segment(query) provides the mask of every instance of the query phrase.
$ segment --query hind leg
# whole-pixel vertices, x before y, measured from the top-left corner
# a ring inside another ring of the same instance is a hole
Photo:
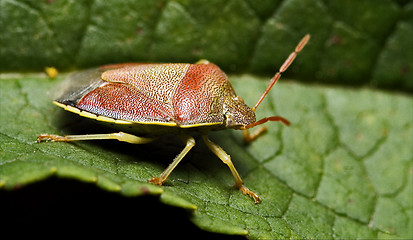
[[[47,134],[40,134],[37,139],[37,142],[55,141],[58,142],[81,141],[84,140],[100,140],[113,139],[130,143],[135,144],[145,144],[153,141],[157,138],[148,138],[140,137],[122,132],[117,132],[119,133],[99,134],[95,134],[73,135],[67,135],[63,136]]]

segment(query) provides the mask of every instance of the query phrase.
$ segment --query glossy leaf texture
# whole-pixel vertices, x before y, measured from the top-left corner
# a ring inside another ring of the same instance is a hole
[[[68,143],[36,143],[36,136],[40,133],[67,134],[114,131],[98,126],[94,120],[85,119],[51,105],[52,90],[64,76],[60,75],[56,81],[37,75],[4,75],[0,80],[1,111],[0,120],[0,187],[10,190],[54,176],[77,179],[126,196],[138,196],[144,194],[159,195],[161,202],[189,210],[191,221],[204,230],[228,234],[248,235],[250,239],[309,238],[379,238],[396,237],[407,238],[412,235],[412,185],[413,171],[411,146],[413,146],[412,97],[366,89],[350,89],[310,86],[294,83],[279,83],[259,108],[258,117],[281,115],[291,121],[290,128],[276,123],[267,124],[268,132],[250,145],[245,145],[242,140],[241,132],[233,130],[211,133],[211,138],[230,154],[246,185],[262,196],[262,203],[256,204],[233,187],[233,180],[229,170],[201,141],[174,171],[164,186],[160,187],[147,183],[148,179],[161,173],[183,146],[176,137],[166,137],[147,145],[135,145],[113,141],[99,141]],[[249,75],[231,76],[235,90],[251,106],[265,88],[265,80]]]
[[[367,85],[396,88],[411,92],[413,88],[413,54],[410,50],[413,33],[413,2],[406,0],[364,0],[355,2],[342,0],[315,0],[255,1],[251,0],[207,1],[200,0],[186,1],[147,0],[143,1],[130,0],[119,2],[114,0],[48,1],[16,0],[0,0],[0,7],[0,71],[41,70],[46,66],[54,66],[61,70],[90,67],[109,63],[133,61],[138,62],[194,62],[205,57],[227,71],[237,72],[245,70],[261,74],[273,74],[301,37],[310,32],[312,39],[302,55],[287,73],[300,81],[312,81],[352,85]]]

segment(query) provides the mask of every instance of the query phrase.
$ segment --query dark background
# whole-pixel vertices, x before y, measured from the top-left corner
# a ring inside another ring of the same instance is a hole
[[[187,210],[166,205],[159,202],[158,197],[154,196],[126,197],[119,194],[105,191],[92,184],[85,183],[74,180],[53,177],[43,181],[28,185],[12,191],[0,190],[0,203],[1,207],[0,222],[3,236],[7,235],[15,237],[22,236],[55,238],[82,237],[130,238],[135,239],[195,239],[240,239],[246,239],[242,236],[231,236],[203,231],[197,227],[189,220],[190,214]]]

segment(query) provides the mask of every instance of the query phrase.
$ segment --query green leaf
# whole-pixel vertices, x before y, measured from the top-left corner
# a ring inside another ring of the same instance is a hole
[[[140,62],[194,62],[200,59],[208,59],[228,71],[245,71],[263,74],[273,74],[303,35],[310,32],[312,39],[304,51],[287,73],[301,81],[313,81],[353,85],[371,85],[385,88],[389,87],[413,91],[413,54],[410,50],[413,33],[413,2],[404,0],[362,0],[357,2],[342,0],[300,0],[272,1],[233,0],[227,1],[181,0],[177,1],[157,0],[130,0],[119,2],[115,0],[45,1],[21,0],[0,0],[0,7],[0,71],[41,70],[46,66],[54,66],[61,70],[90,67],[109,63],[133,61]]]
[[[211,138],[230,154],[246,185],[262,197],[262,203],[256,204],[232,186],[234,182],[229,170],[200,140],[197,145],[171,175],[164,186],[160,187],[147,183],[151,177],[159,175],[183,146],[175,137],[165,138],[147,145],[135,145],[113,141],[99,141],[64,143],[60,142],[36,143],[38,133],[67,134],[115,131],[98,125],[94,120],[86,119],[65,111],[51,104],[51,97],[63,76],[54,81],[42,75],[3,75],[0,81],[0,187],[7,189],[12,189],[53,176],[76,179],[93,183],[106,190],[129,196],[148,194],[159,195],[163,203],[191,210],[190,220],[202,229],[221,233],[247,235],[252,239],[265,238],[361,238],[394,237],[407,238],[412,236],[412,185],[413,171],[411,146],[413,146],[412,97],[365,89],[344,89],[301,85],[296,83],[280,83],[273,90],[257,111],[258,117],[281,114],[292,122],[290,128],[276,123],[267,124],[268,132],[249,145],[244,145],[240,131],[231,130],[211,133]],[[266,86],[264,79],[248,75],[234,76],[230,77],[237,92],[251,106]]]

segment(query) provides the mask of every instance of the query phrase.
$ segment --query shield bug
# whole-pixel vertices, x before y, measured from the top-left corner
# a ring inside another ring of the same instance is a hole
[[[56,105],[81,116],[109,123],[120,129],[132,129],[134,133],[149,134],[156,137],[140,137],[124,132],[104,134],[69,135],[63,136],[44,134],[38,135],[38,142],[45,141],[65,141],[113,139],[135,144],[144,144],[154,141],[158,135],[169,133],[175,133],[184,141],[185,147],[175,158],[169,166],[158,177],[154,177],[148,181],[158,185],[163,184],[174,169],[195,144],[195,140],[190,134],[195,131],[200,132],[207,147],[228,166],[235,180],[235,184],[243,194],[248,195],[253,198],[256,203],[260,203],[260,198],[257,194],[245,187],[244,183],[233,164],[230,157],[221,147],[209,140],[208,132],[230,128],[244,131],[243,136],[246,142],[251,141],[264,131],[264,126],[251,133],[247,130],[269,121],[280,121],[286,125],[290,125],[287,119],[277,116],[267,117],[257,121],[255,113],[257,108],[281,75],[290,65],[309,40],[310,36],[306,35],[299,43],[271,80],[268,86],[253,108],[248,107],[235,92],[224,72],[214,64],[202,59],[195,64],[179,63],[158,64],[150,63],[133,63],[109,65],[86,71],[72,77],[74,81],[69,82],[69,89],[59,98],[54,101]]]

